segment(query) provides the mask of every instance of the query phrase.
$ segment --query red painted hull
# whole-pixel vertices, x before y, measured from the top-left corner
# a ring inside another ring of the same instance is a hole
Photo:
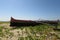
[[[57,26],[58,25],[58,21],[39,21],[35,22],[37,21],[27,20],[18,20],[11,17],[10,24],[10,26],[33,26],[46,23],[49,24]]]
[[[41,23],[34,22],[36,21],[28,20],[18,20],[11,17],[10,26],[32,26],[40,24]]]

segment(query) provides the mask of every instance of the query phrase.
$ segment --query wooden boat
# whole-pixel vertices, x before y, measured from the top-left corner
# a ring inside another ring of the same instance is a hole
[[[35,22],[37,21],[27,20],[18,20],[11,17],[10,26],[32,26],[40,24],[41,23]]]
[[[21,20],[15,19],[11,17],[10,24],[10,26],[33,26],[46,23],[49,24],[57,26],[58,25],[58,21],[47,21],[49,20],[43,21],[38,21],[26,20]]]

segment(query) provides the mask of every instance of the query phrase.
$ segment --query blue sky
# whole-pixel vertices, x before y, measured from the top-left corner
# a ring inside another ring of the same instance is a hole
[[[60,0],[0,0],[0,21],[9,21],[11,16],[16,19],[23,19],[32,20],[45,19],[52,20],[56,19],[60,19]]]

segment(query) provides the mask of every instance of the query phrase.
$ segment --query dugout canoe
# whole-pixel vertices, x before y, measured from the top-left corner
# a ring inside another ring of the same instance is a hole
[[[37,21],[27,20],[21,20],[15,19],[12,17],[11,16],[10,25],[11,26],[33,26],[41,24],[46,24],[44,23],[53,25],[57,26],[59,21],[52,21],[46,20],[42,21],[41,19],[41,21]]]
[[[33,26],[41,24],[37,22],[36,21],[28,20],[21,20],[15,19],[12,17],[11,16],[10,25],[11,26]]]

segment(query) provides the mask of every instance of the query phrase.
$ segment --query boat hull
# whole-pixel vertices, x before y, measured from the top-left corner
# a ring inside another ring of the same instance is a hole
[[[13,18],[11,18],[10,25],[11,26],[33,26],[41,24],[36,22],[35,21],[29,20],[17,20]]]

